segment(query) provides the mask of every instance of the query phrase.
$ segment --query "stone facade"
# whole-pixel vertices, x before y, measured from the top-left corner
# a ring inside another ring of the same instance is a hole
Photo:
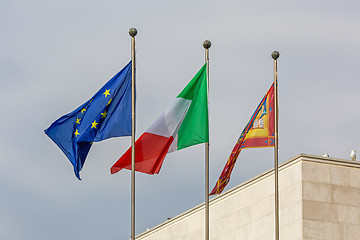
[[[332,240],[360,240],[360,163],[346,160],[300,154],[279,167],[279,196],[280,240],[313,240],[317,239]],[[257,177],[246,182],[210,200],[210,240],[254,240],[275,239],[274,232],[274,172],[270,170]],[[200,205],[136,237],[139,240],[204,240],[204,205]]]
[[[302,163],[303,179],[303,222],[304,232],[303,230],[304,239],[311,239],[356,240],[360,240],[360,167],[358,162],[351,162],[339,161],[333,162],[330,160],[327,162],[308,162],[306,161]]]

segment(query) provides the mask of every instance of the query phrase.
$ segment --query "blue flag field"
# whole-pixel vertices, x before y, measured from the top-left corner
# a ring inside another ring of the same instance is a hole
[[[130,61],[126,66],[103,86],[92,98],[70,113],[63,116],[54,122],[45,132],[64,153],[73,165],[76,177],[80,180],[80,173],[93,142],[101,141],[112,137],[131,136],[131,87],[132,69]]]

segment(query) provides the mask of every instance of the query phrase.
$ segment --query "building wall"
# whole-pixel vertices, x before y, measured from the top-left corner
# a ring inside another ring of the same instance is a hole
[[[304,239],[308,240],[312,239],[341,240],[360,240],[360,168],[358,164],[350,164],[346,162],[309,162],[303,161],[303,213]]]
[[[279,173],[280,239],[287,240],[313,239],[360,240],[360,164],[357,162],[306,155],[300,155],[279,166]],[[273,169],[224,193],[210,201],[210,240],[232,240],[236,239],[255,240],[274,239],[274,178]],[[204,205],[200,205],[138,236],[137,239],[146,240],[200,240],[204,239]]]

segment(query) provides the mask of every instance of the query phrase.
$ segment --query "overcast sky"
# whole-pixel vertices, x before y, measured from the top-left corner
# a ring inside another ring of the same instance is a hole
[[[137,137],[141,134],[165,109],[192,78],[204,63],[203,41],[209,39],[212,43],[210,54],[210,188],[214,186],[241,132],[255,109],[273,81],[273,61],[270,55],[273,50],[279,50],[278,68],[280,117],[279,122],[279,162],[284,162],[301,153],[323,155],[325,151],[332,157],[349,159],[351,149],[360,150],[359,106],[360,72],[360,2],[353,0],[309,0],[295,1],[281,0],[237,1],[233,0],[209,1],[120,1],[116,0],[90,1],[0,0],[0,77],[1,81],[0,96],[1,116],[0,133],[0,240],[130,239],[130,173],[127,169],[111,176],[109,169],[130,145],[130,137],[111,139],[94,144],[81,171],[82,181],[76,179],[71,164],[62,152],[43,132],[52,122],[84,103],[114,75],[130,61],[131,40],[127,31],[132,27],[137,27]],[[136,174],[136,233],[138,234],[204,202],[204,145],[198,145],[167,155],[159,175],[153,176],[142,174]],[[241,152],[226,191],[273,167],[273,148],[247,149]]]

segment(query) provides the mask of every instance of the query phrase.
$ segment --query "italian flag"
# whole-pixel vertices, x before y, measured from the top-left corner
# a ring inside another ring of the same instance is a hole
[[[190,146],[209,141],[208,120],[208,109],[206,63],[185,88],[181,92],[177,97],[155,122],[139,137],[135,143],[135,171],[151,174],[158,174],[161,168],[164,159],[167,153],[179,150]],[[131,170],[131,146],[111,168],[112,175],[124,168]]]

